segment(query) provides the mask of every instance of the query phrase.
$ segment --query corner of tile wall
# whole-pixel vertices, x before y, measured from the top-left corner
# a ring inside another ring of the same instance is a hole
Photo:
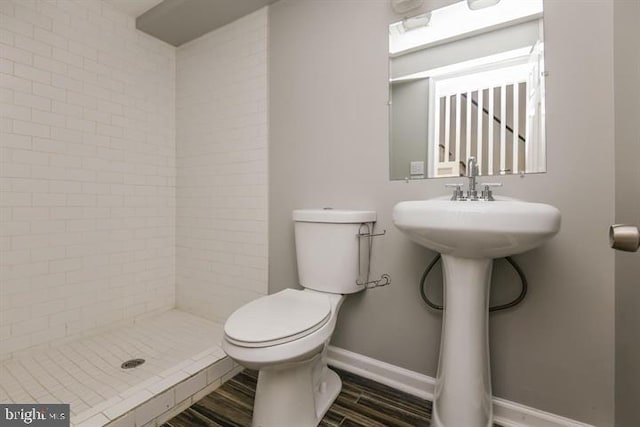
[[[177,147],[177,207],[176,300],[179,308],[221,323],[238,307],[268,292],[267,197],[267,138],[267,11],[266,7],[179,47],[177,51],[176,123]]]

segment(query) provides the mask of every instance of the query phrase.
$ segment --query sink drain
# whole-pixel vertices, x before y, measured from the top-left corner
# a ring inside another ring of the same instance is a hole
[[[122,369],[129,369],[137,367],[145,363],[145,359],[130,359],[132,360],[125,361],[121,366]]]

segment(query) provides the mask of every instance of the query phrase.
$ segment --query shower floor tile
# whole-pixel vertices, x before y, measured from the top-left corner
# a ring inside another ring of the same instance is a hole
[[[186,378],[225,357],[219,345],[223,335],[222,325],[176,310],[169,311],[143,318],[125,326],[118,326],[112,329],[46,348],[32,351],[4,361],[0,365],[0,402],[11,403],[71,403],[71,423],[78,423],[101,412],[115,417],[137,402],[143,401],[176,383],[175,379]],[[132,369],[122,369],[121,364],[125,361],[137,358],[145,359],[145,363]]]

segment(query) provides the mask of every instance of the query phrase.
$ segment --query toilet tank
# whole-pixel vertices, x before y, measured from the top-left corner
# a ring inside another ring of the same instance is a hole
[[[372,211],[346,210],[326,209],[302,209],[293,211],[296,252],[299,282],[303,287],[323,292],[342,294],[354,293],[363,290],[364,286],[355,285],[359,274],[359,239],[357,235],[362,223],[372,223],[376,221],[376,212]],[[367,258],[367,239],[361,239],[363,258],[361,268],[363,272],[362,278],[366,279]]]

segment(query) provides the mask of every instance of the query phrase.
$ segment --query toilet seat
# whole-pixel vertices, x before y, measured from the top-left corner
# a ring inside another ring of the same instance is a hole
[[[293,341],[308,335],[319,329],[328,322],[331,316],[331,305],[329,299],[324,294],[291,289],[286,289],[278,293],[262,297],[242,307],[232,314],[227,320],[224,327],[225,339],[234,344],[243,347],[268,347]]]

